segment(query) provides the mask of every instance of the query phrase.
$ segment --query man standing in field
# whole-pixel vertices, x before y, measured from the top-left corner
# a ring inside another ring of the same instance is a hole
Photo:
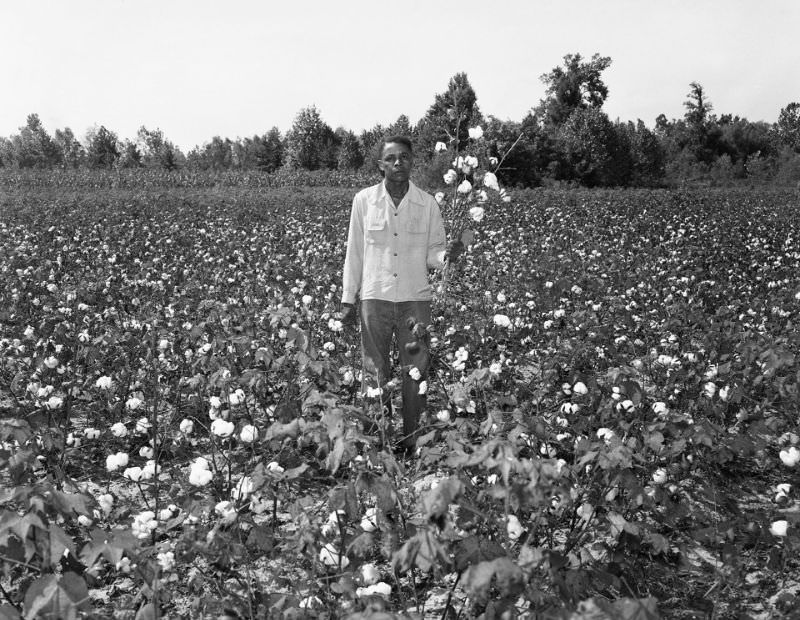
[[[360,293],[361,336],[363,367],[362,391],[383,387],[391,377],[390,351],[393,335],[396,339],[402,366],[403,434],[401,445],[405,450],[414,449],[420,415],[426,404],[425,395],[420,393],[420,383],[425,379],[429,363],[427,335],[421,330],[430,323],[432,291],[428,281],[428,269],[442,269],[445,257],[452,262],[462,251],[463,245],[457,242],[447,249],[445,230],[439,206],[433,197],[410,182],[413,157],[411,140],[404,136],[391,136],[384,141],[377,165],[384,177],[382,182],[357,193],[352,205],[343,275],[342,322],[351,327],[357,323],[356,299]],[[385,412],[391,413],[390,392],[384,388],[381,397]]]

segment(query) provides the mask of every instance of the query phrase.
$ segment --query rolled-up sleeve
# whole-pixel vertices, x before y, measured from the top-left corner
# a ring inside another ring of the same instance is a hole
[[[354,197],[351,211],[343,273],[343,280],[342,303],[354,303],[360,290],[363,270],[364,250],[364,232],[363,211],[359,194]]]

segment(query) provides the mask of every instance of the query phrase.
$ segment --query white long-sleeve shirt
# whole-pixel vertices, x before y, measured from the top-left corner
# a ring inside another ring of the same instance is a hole
[[[439,206],[433,197],[410,182],[406,195],[396,208],[383,182],[356,193],[352,206],[343,274],[342,303],[354,303],[359,292],[361,299],[378,299],[390,301],[423,301],[432,299],[432,291],[428,281],[428,269],[442,269],[446,241],[445,230]]]

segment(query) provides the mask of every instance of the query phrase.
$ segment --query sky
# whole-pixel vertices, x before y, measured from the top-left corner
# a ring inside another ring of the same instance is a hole
[[[644,121],[650,128],[661,112],[671,119],[682,117],[690,83],[700,82],[718,114],[729,113],[757,121],[775,122],[782,107],[800,99],[800,3],[796,0],[429,0],[288,0],[0,0],[0,137],[17,133],[30,113],[36,112],[49,132],[68,126],[81,139],[92,126],[103,125],[123,138],[134,139],[139,126],[160,130],[184,152],[218,135],[232,139],[266,133],[273,125],[286,132],[301,109],[314,104],[327,124],[356,131],[393,123],[403,113],[417,123],[455,73],[466,72],[482,113],[519,122],[545,95],[540,76],[561,64],[566,54],[610,56],[613,64],[601,75],[610,92],[603,108],[612,119]]]

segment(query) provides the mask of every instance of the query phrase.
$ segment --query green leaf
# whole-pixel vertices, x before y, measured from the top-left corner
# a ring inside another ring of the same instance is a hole
[[[285,437],[296,438],[300,432],[299,419],[295,419],[290,422],[285,424],[279,422],[275,422],[266,430],[266,440],[281,439]]]
[[[521,568],[507,557],[501,557],[490,561],[486,561],[470,566],[465,572],[462,579],[463,586],[471,596],[479,597],[487,595],[493,582],[500,591],[501,596],[507,596],[521,590],[524,586],[524,574]]]
[[[155,620],[155,606],[151,603],[147,603],[139,609],[135,616],[135,620]]]
[[[477,564],[484,561],[496,559],[506,554],[501,546],[494,541],[473,535],[457,542],[454,551],[454,562],[456,571],[461,572],[471,565]]]
[[[428,518],[439,518],[448,512],[449,506],[462,491],[462,482],[456,478],[450,477],[439,482],[436,487],[429,490],[422,499],[423,511]]]
[[[30,620],[40,617],[47,617],[42,614],[49,608],[51,600],[58,589],[58,580],[56,575],[50,574],[39,578],[31,584],[26,592],[24,601],[25,615],[26,620]]]
[[[51,524],[49,530],[50,545],[49,546],[49,563],[52,567],[59,563],[65,551],[74,552],[73,541],[59,525]]]
[[[8,604],[2,604],[0,607],[0,620],[20,620],[22,617],[18,611],[12,606]]]

